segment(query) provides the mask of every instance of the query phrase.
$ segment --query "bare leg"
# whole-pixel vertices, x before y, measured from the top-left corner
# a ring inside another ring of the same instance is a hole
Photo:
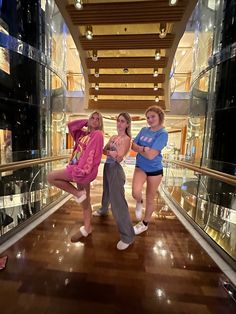
[[[146,197],[146,207],[144,219],[145,222],[149,222],[151,219],[152,213],[154,212],[155,206],[155,195],[156,197],[158,187],[162,179],[162,175],[157,175],[159,176],[148,176],[147,178]]]
[[[92,214],[92,210],[90,200],[90,184],[89,184],[82,186],[78,184],[77,186],[79,189],[84,188],[86,191],[87,197],[81,204],[83,209],[83,213],[84,225],[78,229],[80,230],[76,232],[76,233],[72,235],[71,240],[73,243],[77,242],[81,240],[81,238],[86,237],[92,232],[91,222]]]
[[[47,178],[49,183],[71,194],[78,198],[84,193],[84,191],[78,189],[71,183],[72,179],[65,169],[61,169],[63,170],[56,170],[49,173]]]
[[[142,199],[142,189],[145,182],[147,178],[145,172],[138,168],[135,168],[133,177],[132,186],[132,195],[135,200],[139,203],[141,203]]]
[[[87,197],[81,204],[83,208],[83,214],[85,230],[88,232],[86,233],[91,233],[92,231],[91,222],[92,214],[92,210],[90,200],[90,184],[88,184],[83,187],[85,188]]]

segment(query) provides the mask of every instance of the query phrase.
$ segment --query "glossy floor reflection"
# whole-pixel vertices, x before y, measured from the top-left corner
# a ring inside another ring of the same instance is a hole
[[[159,197],[156,212],[148,231],[144,234],[136,237],[135,243],[125,251],[117,251],[116,244],[119,239],[117,230],[111,214],[105,218],[93,217],[93,235],[73,245],[70,241],[70,236],[82,223],[82,213],[78,204],[71,200],[51,216],[4,253],[8,255],[8,263],[6,269],[0,272],[0,312],[5,314],[14,313],[56,313],[105,313],[109,314],[130,313],[176,313],[183,314],[236,313],[236,304],[228,296],[219,284],[219,278],[222,274],[217,266],[181,224]],[[92,190],[92,200],[94,208],[98,207],[101,196],[101,184],[97,183]],[[134,216],[134,201],[128,197],[132,219],[136,222]],[[131,195],[128,185],[126,191],[127,196]]]

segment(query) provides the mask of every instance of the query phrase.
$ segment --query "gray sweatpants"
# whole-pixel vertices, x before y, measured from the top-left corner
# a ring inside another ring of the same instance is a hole
[[[125,196],[124,186],[125,182],[125,175],[124,171],[122,167],[119,163],[116,162],[112,163],[105,163],[104,167],[103,176],[103,187],[102,206],[99,210],[100,213],[104,215],[107,213],[110,202],[113,215],[119,230],[121,240],[125,243],[131,244],[134,240],[134,232],[129,213],[128,206]]]

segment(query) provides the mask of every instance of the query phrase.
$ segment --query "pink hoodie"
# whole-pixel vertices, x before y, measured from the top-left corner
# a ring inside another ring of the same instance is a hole
[[[69,131],[73,138],[75,143],[71,159],[69,163],[66,168],[67,172],[72,176],[74,182],[81,184],[86,184],[92,182],[96,178],[99,166],[101,161],[103,149],[104,140],[103,136],[103,132],[99,130],[95,130],[90,133],[82,130],[83,127],[87,126],[88,120],[84,119],[85,120],[77,120],[73,121],[68,124]]]

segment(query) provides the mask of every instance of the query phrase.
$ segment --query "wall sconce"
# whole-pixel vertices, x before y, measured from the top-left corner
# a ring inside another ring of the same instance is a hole
[[[99,71],[100,70],[96,69],[95,70],[94,76],[97,78],[99,77]]]
[[[157,95],[155,98],[155,102],[159,102],[159,97]]]
[[[157,61],[161,59],[160,49],[157,49],[155,52],[155,60]]]
[[[153,76],[156,77],[159,75],[158,70],[159,69],[154,69]]]
[[[74,5],[77,10],[81,10],[83,7],[83,1],[81,0],[75,0],[74,3]]]
[[[169,0],[169,6],[173,6],[177,4],[178,0]]]
[[[97,90],[98,92],[99,88],[99,84],[97,82],[95,85],[95,90]]]
[[[95,63],[98,59],[97,51],[95,50],[93,50],[92,57],[92,59]]]
[[[154,84],[153,90],[156,91],[158,90],[158,84]]]
[[[93,33],[92,26],[87,26],[85,35],[88,40],[92,40],[93,36]]]
[[[167,28],[166,23],[160,23],[160,31],[159,38],[161,38],[161,39],[166,37],[167,33]]]
[[[98,101],[98,96],[95,95],[94,97],[94,101]]]

